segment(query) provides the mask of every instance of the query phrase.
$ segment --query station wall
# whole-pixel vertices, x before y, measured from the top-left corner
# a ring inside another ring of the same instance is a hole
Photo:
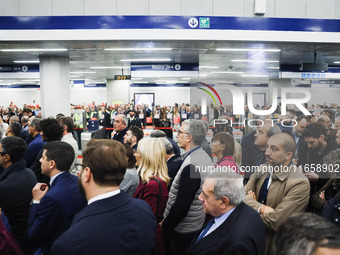
[[[83,15],[168,15],[191,16],[201,15],[210,16],[228,16],[251,17],[256,16],[254,13],[254,4],[255,0],[174,0],[170,1],[166,0],[74,0],[71,1],[67,0],[0,0],[0,16],[60,16]],[[263,17],[294,18],[333,19],[340,19],[340,0],[266,0],[266,13]]]

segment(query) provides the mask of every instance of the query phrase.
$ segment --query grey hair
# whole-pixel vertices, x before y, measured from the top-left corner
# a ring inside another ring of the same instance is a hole
[[[173,146],[170,141],[167,138],[161,137],[159,138],[158,138],[164,145],[166,150],[166,154],[169,155],[170,155],[174,154],[174,151]]]
[[[312,255],[318,247],[328,247],[339,248],[340,230],[336,225],[329,221],[328,221],[313,213],[298,213],[291,216],[279,227],[274,239],[274,254],[279,255],[288,255],[292,254],[301,255]]]
[[[268,130],[267,135],[268,139],[269,138],[274,135],[279,134],[283,133],[282,132],[280,128],[276,125],[274,125]]]
[[[200,120],[188,119],[184,121],[183,120],[182,124],[184,128],[184,132],[191,135],[192,137],[193,143],[196,145],[200,145],[204,139],[205,139],[206,135],[204,124]]]
[[[336,165],[339,165],[340,163],[340,148],[338,148],[330,152],[324,156],[323,161],[323,162],[327,167],[329,173],[332,178],[340,178],[340,174],[336,171],[333,171],[333,169],[335,169]],[[333,168],[331,168],[331,164],[332,166]]]
[[[243,182],[243,178],[241,176],[234,172],[224,172],[226,173],[213,174],[208,176],[207,178],[214,178],[214,195],[216,199],[220,199],[224,196],[228,197],[230,205],[235,206],[239,205],[244,199],[245,195]]]
[[[123,114],[119,114],[116,116],[121,116],[122,118],[122,122],[125,123],[126,127],[128,124],[128,118]]]
[[[159,130],[155,129],[157,130],[152,131],[150,135],[150,137],[159,138],[164,137],[162,138],[166,137],[166,133],[164,131],[160,130]]]

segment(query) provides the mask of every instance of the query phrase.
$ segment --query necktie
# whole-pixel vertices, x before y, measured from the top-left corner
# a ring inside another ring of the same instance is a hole
[[[207,232],[208,232],[211,227],[215,222],[214,218],[212,218],[208,223],[197,239],[195,243],[195,244],[204,237]]]
[[[266,204],[266,202],[268,191],[268,184],[270,176],[270,174],[269,172],[263,184],[262,185],[259,193],[258,202],[263,203],[261,204]]]

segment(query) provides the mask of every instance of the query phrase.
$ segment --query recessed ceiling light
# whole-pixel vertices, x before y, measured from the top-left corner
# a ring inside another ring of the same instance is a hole
[[[219,74],[241,74],[245,72],[230,71],[213,71],[210,73]]]
[[[268,75],[257,75],[253,74],[255,75],[240,75],[243,77],[268,77]]]
[[[84,74],[97,73],[94,71],[77,71],[75,72],[71,72],[69,73],[76,74]]]
[[[110,51],[169,51],[173,49],[171,48],[107,48],[103,50]]]
[[[22,80],[20,81],[27,82],[36,82],[41,81],[39,79],[35,79],[33,80]]]
[[[54,52],[63,51],[67,51],[67,49],[62,49],[58,48],[60,49],[1,49],[0,51],[3,52]]]
[[[199,66],[199,68],[204,69],[217,69],[221,67],[217,66]]]
[[[281,68],[279,67],[265,67],[268,69],[275,69],[279,70]]]
[[[143,78],[131,78],[131,80],[143,80]]]
[[[279,52],[282,50],[278,49],[253,49],[249,48],[251,49],[239,48],[217,48],[216,51],[223,51],[240,52]]]
[[[199,77],[205,77],[209,74],[199,74]]]
[[[80,78],[78,79],[69,79],[72,81],[76,81],[80,80],[81,81],[86,81],[90,79],[86,79]]]
[[[68,76],[71,78],[76,78],[81,76],[73,75]]]
[[[103,67],[97,66],[99,67],[90,67],[90,69],[126,69],[131,67],[123,66],[101,66]]]
[[[181,78],[184,80],[190,80],[192,78]]]
[[[258,63],[277,63],[280,61],[274,60],[231,60],[231,62],[243,62]]]
[[[335,64],[340,64],[340,61],[334,61],[336,62],[332,62]]]
[[[138,84],[148,84],[148,82],[144,81],[138,81],[134,83]]]
[[[19,60],[17,61],[12,61],[15,63],[39,63],[39,60]]]
[[[160,59],[154,58],[147,58],[143,59],[123,59],[119,61],[126,62],[167,62],[172,60],[169,58],[158,58]]]

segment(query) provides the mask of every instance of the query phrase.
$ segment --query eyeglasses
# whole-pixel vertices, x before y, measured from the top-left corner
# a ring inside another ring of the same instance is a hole
[[[85,165],[77,163],[76,162],[75,167],[77,171],[81,171],[84,166]]]

